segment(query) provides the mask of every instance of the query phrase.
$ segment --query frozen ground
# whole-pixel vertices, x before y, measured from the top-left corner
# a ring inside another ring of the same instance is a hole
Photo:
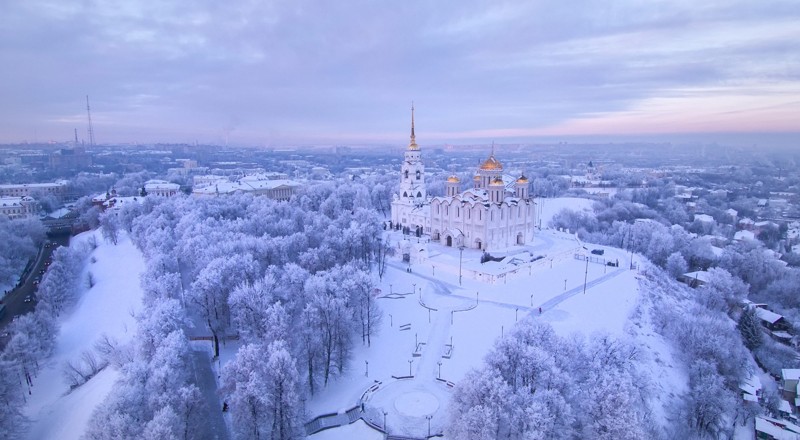
[[[139,285],[139,275],[144,271],[144,262],[141,254],[125,236],[117,246],[104,243],[98,231],[81,234],[72,240],[71,246],[81,245],[94,233],[100,246],[91,253],[97,262],[87,264],[86,272],[91,271],[95,280],[95,286],[83,292],[74,308],[62,316],[54,354],[46,361],[36,378],[24,412],[32,420],[28,438],[32,440],[45,439],[67,440],[80,438],[94,409],[108,394],[117,378],[118,373],[111,368],[106,368],[84,385],[71,392],[61,372],[64,363],[78,358],[84,350],[90,349],[98,338],[105,333],[121,342],[127,342],[135,334],[136,324],[134,316],[141,308],[141,291]]]

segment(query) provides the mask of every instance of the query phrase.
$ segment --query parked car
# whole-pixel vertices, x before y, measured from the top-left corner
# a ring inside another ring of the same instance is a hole
[[[32,295],[28,295],[24,298],[24,302],[27,303],[34,301]]]
[[[591,254],[598,255],[604,255],[604,250],[602,249],[593,249],[591,252]]]

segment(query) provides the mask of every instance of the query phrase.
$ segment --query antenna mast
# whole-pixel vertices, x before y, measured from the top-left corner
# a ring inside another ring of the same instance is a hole
[[[88,95],[86,95],[87,108],[88,124],[89,145],[94,147],[95,143],[95,140],[93,131],[93,127],[91,118],[91,114]]]

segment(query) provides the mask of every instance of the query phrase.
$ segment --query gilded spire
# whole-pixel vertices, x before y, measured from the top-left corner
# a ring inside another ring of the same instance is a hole
[[[415,137],[414,116],[414,107],[413,102],[412,100],[411,115],[411,132],[409,148],[411,150],[418,150],[419,148],[417,144],[416,143]]]

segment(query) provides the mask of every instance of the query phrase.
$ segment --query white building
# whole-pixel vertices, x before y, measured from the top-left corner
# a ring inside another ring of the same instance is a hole
[[[162,196],[173,196],[179,193],[180,189],[180,185],[175,183],[171,183],[163,180],[150,180],[145,183],[144,188],[147,194],[147,195]]]
[[[263,196],[278,200],[288,200],[302,187],[301,183],[292,180],[284,179],[274,179],[275,175],[258,174],[243,177],[237,180],[232,181],[225,177],[219,176],[212,180],[203,179],[210,176],[196,176],[192,195],[198,197],[210,197],[245,192]],[[199,184],[203,186],[196,186]]]
[[[19,184],[4,184],[0,185],[0,196],[9,197],[28,197],[38,193],[51,194],[59,198],[63,198],[66,193],[67,185],[67,181],[59,181],[54,183],[41,183]]]
[[[393,226],[407,227],[413,232],[419,231],[430,235],[432,240],[437,241],[446,246],[461,246],[484,250],[495,250],[528,243],[533,240],[534,222],[534,202],[530,195],[528,179],[523,175],[517,179],[503,175],[503,165],[494,157],[494,153],[479,167],[471,188],[461,192],[459,179],[453,175],[446,180],[446,196],[429,198],[426,191],[424,164],[421,157],[421,151],[415,140],[413,110],[412,106],[411,140],[402,162],[400,187],[391,204],[391,218]]]
[[[30,197],[0,197],[0,215],[4,215],[12,219],[29,217],[35,215],[37,211],[37,204],[35,200]]]

